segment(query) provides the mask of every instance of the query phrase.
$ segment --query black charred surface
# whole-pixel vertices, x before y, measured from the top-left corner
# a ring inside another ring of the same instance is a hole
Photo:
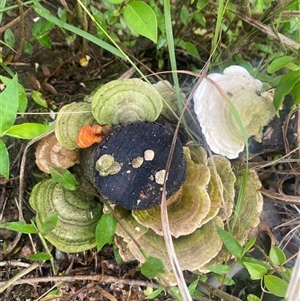
[[[107,154],[112,155],[116,161],[122,164],[121,170],[116,175],[100,176],[96,169],[94,173],[95,177],[95,185],[99,193],[111,202],[128,209],[132,210],[147,209],[160,204],[161,200],[163,185],[155,182],[155,174],[161,170],[165,170],[168,156],[174,133],[170,128],[156,123],[142,122],[138,122],[118,127],[104,140],[99,143],[93,153],[94,157],[94,167],[96,162],[102,155]],[[186,164],[181,142],[177,138],[171,165],[166,184],[167,198],[177,191],[184,181],[186,176]],[[153,150],[155,154],[153,160],[149,161],[144,160],[142,165],[138,168],[134,168],[131,163],[134,158],[139,157],[144,157],[144,150]]]

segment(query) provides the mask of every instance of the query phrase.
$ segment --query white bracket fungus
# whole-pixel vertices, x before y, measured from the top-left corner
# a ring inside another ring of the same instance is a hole
[[[233,106],[239,115],[248,138],[252,136],[258,141],[261,141],[263,127],[275,116],[275,111],[271,99],[263,97],[259,94],[262,88],[262,83],[250,75],[247,70],[239,66],[230,66],[224,70],[223,74],[215,73],[208,75],[208,78],[204,78],[194,94],[194,109],[206,140],[212,151],[232,159],[236,158],[244,148],[244,140],[242,130],[237,123],[230,109],[229,103]]]

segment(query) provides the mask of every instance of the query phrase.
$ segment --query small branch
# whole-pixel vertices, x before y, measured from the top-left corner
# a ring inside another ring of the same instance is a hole
[[[0,267],[8,266],[11,267],[9,266],[16,267],[26,267],[26,268],[30,266],[30,265],[31,264],[22,262],[15,260],[11,260],[13,261],[1,261],[0,263]]]
[[[37,263],[33,263],[32,265],[20,272],[15,276],[11,278],[11,279],[4,283],[2,282],[0,282],[0,293],[4,292],[6,289],[13,285],[17,285],[16,284],[19,280],[20,282],[20,278],[26,275],[38,267],[39,267],[39,264]],[[25,284],[26,283],[30,282],[28,280],[30,279],[21,279],[21,280],[25,280]]]
[[[220,298],[225,301],[242,301],[242,300],[223,291],[202,281],[200,280],[199,279],[198,285],[202,286],[203,287],[210,293],[214,295],[219,297]]]
[[[264,195],[276,199],[276,203],[288,204],[292,204],[299,205],[300,203],[300,197],[298,196],[287,195],[274,192],[272,192],[263,188],[262,187],[259,191]]]
[[[259,21],[251,18],[236,11],[230,10],[231,12],[235,13],[238,17],[252,26],[270,36],[276,40],[289,47],[297,50],[300,48],[300,44],[293,40],[292,40],[280,33],[275,33],[271,28]]]
[[[110,283],[127,284],[131,286],[135,285],[138,286],[158,288],[161,286],[150,282],[137,280],[128,279],[102,275],[91,275],[69,276],[65,276],[41,277],[33,278],[19,279],[23,276],[28,273],[29,273],[26,268],[26,273],[24,274],[25,270],[17,275],[6,282],[0,282],[0,293],[1,293],[10,286],[13,285],[30,284],[34,284],[42,282],[63,282],[86,281],[92,281],[104,283]],[[36,263],[29,268],[33,268],[31,270],[40,266]],[[22,273],[21,277],[19,275]],[[16,276],[18,276],[16,280]]]
[[[13,26],[20,21],[20,16],[19,16],[7,24],[1,27],[0,30],[0,34],[4,32],[9,28]],[[32,8],[30,7],[29,9],[24,12],[23,16],[25,17],[26,14],[27,16],[27,14]]]

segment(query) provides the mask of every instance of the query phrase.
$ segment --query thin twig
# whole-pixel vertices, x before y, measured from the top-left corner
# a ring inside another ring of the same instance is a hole
[[[137,286],[148,287],[159,288],[159,285],[146,281],[135,280],[110,276],[102,275],[82,275],[78,276],[76,275],[64,276],[42,277],[19,279],[23,276],[28,273],[28,272],[19,277],[13,281],[12,280],[13,278],[6,282],[0,282],[0,293],[2,292],[10,286],[13,285],[30,284],[34,284],[42,282],[63,282],[86,281],[93,281],[103,283],[110,283],[127,284],[131,286]],[[33,264],[36,269],[39,265],[36,263]],[[21,274],[20,272],[17,276]]]
[[[268,26],[262,23],[261,21],[255,20],[251,18],[236,11],[228,9],[229,10],[234,13],[241,19],[257,29],[261,31],[270,36],[281,43],[289,47],[297,50],[300,48],[300,44],[295,41],[290,39],[282,34],[274,31]]]
[[[30,266],[30,264],[28,263],[22,262],[15,260],[11,260],[13,261],[1,261],[0,263],[0,267],[6,266],[19,267],[26,267],[26,268]]]
[[[205,288],[208,292],[212,294],[221,298],[222,300],[227,301],[242,301],[242,300],[223,291],[215,287],[210,285],[203,281],[199,280],[198,285]]]
[[[4,292],[5,290],[11,286],[16,285],[17,282],[20,281],[20,277],[21,278],[29,273],[38,267],[39,267],[39,263],[34,263],[27,268],[20,272],[16,275],[10,279],[6,282],[5,283],[1,282],[0,283],[0,293]],[[23,279],[21,280],[26,280],[25,283],[29,283],[28,282],[29,279]]]
[[[13,20],[0,28],[0,34],[4,32],[9,28],[10,28],[15,25],[15,24],[19,22],[20,18],[20,16],[19,16]],[[24,15],[24,18],[32,8],[30,7],[29,9],[25,11],[23,15]]]
[[[276,203],[291,204],[293,204],[300,205],[300,198],[299,196],[295,196],[283,194],[272,192],[263,188],[262,187],[259,191],[263,194],[269,197],[276,199]],[[275,200],[274,201],[275,203]]]

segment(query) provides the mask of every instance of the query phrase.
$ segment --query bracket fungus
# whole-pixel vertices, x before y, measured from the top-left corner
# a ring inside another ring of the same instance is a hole
[[[272,102],[269,98],[265,98],[259,95],[262,88],[262,83],[250,75],[247,70],[239,66],[230,66],[223,71],[223,74],[213,73],[204,78],[196,90],[193,98],[194,102],[194,109],[203,132],[208,144],[212,151],[232,159],[236,158],[244,148],[244,140],[241,128],[236,121],[231,108],[234,107],[244,127],[247,138],[253,136],[257,141],[261,141],[263,128],[275,115],[275,109]]]
[[[31,206],[36,212],[36,221],[38,229],[41,229],[49,216],[57,212],[58,214],[58,221],[56,227],[48,234],[45,237],[49,242],[62,251],[73,253],[84,251],[96,246],[95,230],[100,217],[102,214],[102,206],[95,200],[93,196],[79,190],[74,191],[68,190],[52,179],[46,179],[35,185],[31,193],[29,201]]]
[[[161,200],[167,160],[174,133],[167,127],[159,124],[148,122],[136,122],[117,127],[93,149],[94,185],[102,196],[111,202],[128,209],[145,209],[158,205]],[[185,180],[186,172],[186,164],[182,146],[177,138],[170,169],[166,179],[166,193],[168,198],[178,190]]]
[[[55,127],[55,133],[58,140],[61,145],[68,149],[72,150],[78,148],[77,140],[78,134],[81,128],[86,125],[92,125],[96,123],[95,119],[92,114],[91,109],[91,104],[84,102],[73,102],[73,103],[63,106],[60,110],[57,117]]]
[[[235,158],[243,148],[243,138],[227,104],[213,84],[205,78],[196,92],[194,98],[195,111],[208,142],[214,152],[222,155],[214,155],[208,158],[203,147],[189,146],[183,147],[179,139],[175,139],[172,160],[167,174],[166,167],[175,131],[167,126],[154,122],[162,112],[162,98],[153,86],[137,79],[113,81],[101,87],[92,98],[92,103],[73,103],[62,108],[58,116],[56,126],[56,135],[61,144],[69,148],[88,147],[80,150],[80,164],[83,174],[94,186],[102,197],[114,204],[115,211],[121,222],[148,254],[162,259],[168,272],[171,268],[161,229],[160,204],[165,183],[170,228],[176,253],[182,269],[193,271],[205,269],[205,265],[214,260],[224,260],[222,241],[217,231],[217,227],[231,229],[235,201],[241,189],[243,174],[239,171],[235,174],[228,158]],[[51,213],[58,212],[59,220],[57,227],[45,237],[56,247],[66,252],[77,252],[95,246],[94,232],[97,222],[102,213],[102,206],[91,197],[83,192],[66,190],[59,184],[51,180],[45,180],[35,185],[30,198],[30,204],[37,213],[37,224],[39,229]],[[261,87],[261,83],[250,76],[246,69],[236,66],[225,69],[224,74],[213,74],[209,76],[223,91],[239,114],[248,136],[255,136],[259,141],[262,128],[274,114],[272,104],[257,94]],[[262,205],[262,198],[259,189],[260,183],[255,172],[249,172],[237,224],[232,233],[240,243],[244,243],[250,229],[258,224]],[[124,260],[130,258],[145,262],[139,249],[122,228],[117,225],[115,240],[120,249],[120,254]],[[98,142],[98,135],[103,140],[89,148],[91,142]],[[81,139],[81,134],[86,135],[89,139]]]
[[[98,89],[92,98],[92,107],[93,115],[100,125],[104,124],[111,125],[116,125],[129,123],[137,121],[155,121],[161,113],[163,106],[162,98],[155,88],[150,84],[147,83],[140,79],[133,78],[131,79],[115,80],[109,82]]]
[[[169,222],[175,250],[182,269],[193,271],[204,269],[205,265],[220,255],[223,243],[217,232],[217,227],[226,228],[225,220],[230,221],[236,196],[241,186],[243,176],[242,172],[238,173],[236,178],[228,159],[217,155],[207,158],[202,148],[191,147],[191,149],[185,148],[185,153],[187,164],[187,180],[178,191],[167,200]],[[165,246],[160,222],[160,207],[155,207],[147,210],[129,211],[116,206],[115,210],[123,224],[135,238],[142,248],[147,249],[147,254],[160,258],[164,263],[167,271],[171,271],[171,267]],[[243,202],[238,221],[238,225],[233,232],[238,241],[243,244],[250,230],[258,224],[260,213],[262,209],[262,197],[258,190],[260,183],[255,172],[249,171]],[[144,263],[144,259],[138,248],[121,227],[117,226],[115,240],[120,249],[120,254],[125,260],[131,257]],[[218,259],[225,260],[223,256]]]
[[[64,168],[66,169],[78,163],[79,163],[79,153],[78,149],[70,150],[62,146],[58,141],[54,133],[53,133],[43,138],[41,142],[38,146],[35,153],[36,163],[40,170],[46,173],[50,173],[48,165],[52,165],[58,167]]]
[[[106,136],[110,129],[110,127],[108,126],[101,126],[97,124],[93,125],[85,125],[79,129],[76,140],[76,143],[79,148],[86,148],[94,144],[94,143],[98,143]]]

